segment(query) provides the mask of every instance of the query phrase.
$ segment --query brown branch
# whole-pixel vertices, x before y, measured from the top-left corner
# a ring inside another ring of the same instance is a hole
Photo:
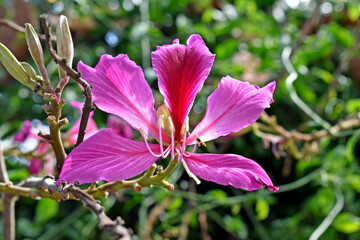
[[[40,18],[41,27],[45,30],[45,34],[46,44],[53,59],[57,63],[64,69],[68,76],[69,76],[82,86],[83,90],[82,93],[85,98],[85,102],[83,108],[80,125],[78,135],[77,141],[75,146],[78,146],[84,139],[86,132],[87,125],[89,117],[91,112],[95,110],[93,106],[91,85],[88,84],[85,80],[81,78],[81,74],[73,69],[72,67],[68,65],[66,59],[62,58],[56,53],[51,44],[51,27],[48,22],[47,15],[43,14]],[[59,94],[61,94],[62,86],[58,86],[55,91]]]
[[[205,211],[203,211],[199,213],[198,219],[201,230],[201,235],[203,240],[212,240],[212,239],[208,232],[207,215]]]
[[[13,22],[6,19],[0,19],[0,25],[3,25],[15,30],[19,32],[25,33],[25,28]],[[38,35],[41,40],[45,40],[45,34],[38,34]],[[51,41],[56,41],[56,36],[54,35],[52,36],[51,37]]]
[[[3,233],[4,239],[9,240],[14,240],[15,238],[15,202],[17,198],[17,197],[11,194],[5,193],[3,195],[3,205],[4,209],[3,214]],[[10,184],[10,182],[8,176],[5,162],[2,150],[1,139],[0,142],[0,179],[1,183]]]
[[[104,209],[92,196],[84,192],[80,189],[71,184],[67,184],[69,185],[65,185],[62,191],[64,193],[71,193],[75,197],[82,200],[84,204],[84,207],[89,208],[96,214],[99,222],[99,229],[106,229],[109,233],[112,239],[116,239],[131,240],[131,235],[129,230],[124,227],[124,222],[121,217],[117,217],[117,219],[113,221],[105,214]]]
[[[129,230],[124,227],[124,222],[119,216],[114,222],[106,215],[102,206],[90,195],[71,184],[65,184],[61,187],[55,184],[53,176],[46,176],[43,178],[35,177],[31,177],[23,181],[15,186],[10,183],[0,183],[0,192],[13,195],[26,197],[34,199],[38,199],[45,198],[52,199],[58,202],[62,200],[66,200],[70,199],[75,200],[83,200],[85,207],[89,208],[98,216],[99,226],[100,229],[106,229],[113,239],[125,239],[123,240],[131,239]]]

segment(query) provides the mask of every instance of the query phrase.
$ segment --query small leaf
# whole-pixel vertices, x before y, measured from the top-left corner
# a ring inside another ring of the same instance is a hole
[[[54,216],[55,216],[58,210],[58,203],[55,201],[51,199],[42,199],[38,202],[35,215],[35,222],[39,224],[41,224],[45,222]]]
[[[346,212],[338,215],[334,221],[333,225],[336,230],[347,234],[355,232],[359,230],[360,230],[360,218],[358,217],[356,217],[350,213],[346,213]]]
[[[257,217],[259,220],[263,220],[267,218],[269,214],[269,204],[266,200],[262,199],[258,199],[256,203],[256,207]]]
[[[213,190],[208,191],[206,195],[211,196],[217,199],[218,200],[222,200],[227,198],[227,195],[223,190],[217,189]]]
[[[8,171],[8,174],[10,181],[17,181],[25,179],[29,177],[30,175],[29,171],[27,169],[23,169],[19,168],[20,169],[12,169]]]
[[[177,209],[181,207],[183,202],[182,198],[181,197],[177,197],[175,198],[174,198],[172,202],[170,204],[168,208],[169,211]]]
[[[346,109],[347,113],[351,114],[355,113],[360,110],[360,98],[356,98],[354,99],[349,99],[346,104]]]

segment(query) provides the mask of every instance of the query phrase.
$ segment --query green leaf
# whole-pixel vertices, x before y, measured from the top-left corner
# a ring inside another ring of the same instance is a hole
[[[38,202],[35,215],[35,222],[39,224],[41,224],[45,222],[54,216],[55,216],[58,210],[58,203],[55,201],[51,199],[42,199]]]
[[[10,181],[16,181],[23,180],[29,177],[30,175],[29,171],[27,169],[23,169],[19,168],[20,169],[12,169],[8,171],[8,174]]]
[[[267,218],[269,214],[269,203],[265,200],[260,198],[260,199],[257,200],[256,205],[257,218],[260,220],[263,220]]]
[[[240,216],[232,217],[227,215],[224,218],[225,227],[226,229],[235,233],[242,239],[246,239],[247,238],[249,233],[248,228],[248,227],[244,221],[242,220]]]
[[[214,189],[216,190],[212,190],[208,191],[206,195],[211,196],[217,199],[218,200],[223,200],[227,198],[227,194],[222,190],[218,189]]]
[[[216,49],[215,47],[215,52],[217,59],[225,59],[231,57],[238,49],[239,42],[237,40],[233,39],[229,39],[227,40],[226,40],[217,45]]]
[[[329,29],[332,34],[334,34],[334,35],[339,42],[346,47],[351,47],[355,41],[355,38],[351,31],[347,29],[342,27],[336,23],[334,22],[333,22],[329,25]]]
[[[345,213],[342,213],[337,216],[333,223],[334,228],[338,231],[349,234],[360,230],[360,218],[355,216],[350,213]]]
[[[183,202],[182,198],[181,197],[177,197],[175,198],[174,198],[172,202],[170,204],[168,208],[169,211],[177,209],[181,207]]]
[[[349,99],[346,103],[346,109],[347,113],[351,114],[355,113],[360,110],[360,98],[356,98],[354,99]]]

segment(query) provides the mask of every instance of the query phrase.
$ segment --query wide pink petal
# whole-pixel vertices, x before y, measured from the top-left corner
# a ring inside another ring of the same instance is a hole
[[[78,69],[86,81],[93,86],[93,98],[96,105],[103,111],[114,114],[122,118],[126,121],[133,127],[138,130],[141,128],[149,135],[153,137],[158,137],[156,113],[154,107],[154,100],[151,89],[145,79],[141,68],[129,59],[127,55],[121,54],[116,57],[108,55],[103,55],[95,68],[89,67],[80,61],[78,65]]]
[[[204,118],[195,128],[187,140],[187,144],[194,144],[197,136],[204,142],[226,135],[232,132],[236,132],[248,126],[257,120],[266,107],[267,109],[273,101],[272,98],[276,83],[272,82],[261,88],[255,85],[240,81],[227,76],[227,77],[222,78],[217,89],[210,95],[207,101],[207,110]]]
[[[277,191],[279,187],[274,187],[272,182],[262,167],[254,161],[239,155],[229,154],[193,154],[189,157],[183,157],[190,171],[197,176],[205,180],[214,182],[223,185],[229,185],[249,191],[256,190],[266,185],[271,191]]]
[[[58,184],[63,180],[70,183],[78,180],[81,184],[86,183],[91,183],[99,180],[112,181],[117,181],[127,179],[138,175],[148,169],[158,158],[150,154],[144,142],[136,142],[119,136],[110,129],[106,129],[99,132],[82,143],[69,154],[65,161],[57,184]],[[159,145],[153,144],[149,144],[154,153],[159,154]]]
[[[179,44],[179,40],[175,40],[172,45],[165,45],[161,47],[158,47],[156,51],[152,52],[152,62],[154,70],[158,77],[159,90],[163,94],[176,130],[175,139],[179,139],[182,126],[186,117],[188,114],[192,105],[196,95],[201,89],[211,69],[215,57],[216,56],[209,51],[201,37],[198,35],[191,35],[187,41],[187,46]]]

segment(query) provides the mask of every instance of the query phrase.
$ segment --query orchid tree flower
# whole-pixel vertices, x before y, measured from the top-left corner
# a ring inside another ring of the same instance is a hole
[[[37,157],[34,157],[30,159],[29,171],[31,175],[36,175],[40,173],[43,168],[45,174],[53,174],[54,158],[54,154],[50,149],[50,144],[42,139],[38,134],[39,129],[33,128],[31,120],[25,120],[22,129],[16,134],[13,141],[22,144],[26,144],[26,141],[35,141],[37,145],[32,152],[34,156],[42,156],[43,161]],[[41,125],[40,128],[49,128],[45,125]]]
[[[262,88],[234,79],[229,76],[223,77],[217,88],[209,97],[207,101],[207,110],[204,118],[189,135],[188,115],[197,94],[201,89],[212,67],[215,55],[211,53],[199,35],[191,35],[187,41],[187,45],[181,45],[177,39],[171,44],[158,47],[151,55],[153,67],[158,77],[159,90],[166,100],[155,110],[152,92],[144,77],[142,70],[124,54],[113,57],[109,55],[103,55],[94,69],[80,61],[78,65],[78,69],[86,81],[93,86],[93,100],[101,110],[119,116],[140,132],[144,138],[144,142],[137,142],[119,136],[109,129],[102,130],[82,143],[70,153],[65,162],[57,183],[63,180],[67,182],[91,183],[99,180],[114,181],[123,180],[139,175],[155,163],[158,158],[166,158],[169,154],[172,161],[181,162],[189,175],[199,184],[199,178],[223,185],[230,185],[250,191],[266,186],[272,191],[277,191],[269,177],[261,166],[254,161],[242,156],[231,154],[198,154],[194,153],[196,145],[236,132],[252,124],[273,101],[272,97],[275,86],[275,81]],[[149,136],[156,139],[159,144],[152,144],[147,141]],[[194,145],[191,151],[185,150],[188,145]]]
[[[68,133],[68,137],[67,140],[70,145],[71,146],[75,145],[76,141],[77,141],[78,133],[79,132],[81,119],[79,118],[75,123]],[[89,118],[87,125],[85,137],[84,138],[85,140],[93,135],[98,132],[98,129],[96,123],[93,118],[94,112],[91,112]],[[72,101],[71,104],[71,106],[77,109],[81,112],[83,107],[84,103],[76,101]]]
[[[133,132],[132,128],[127,122],[115,115],[110,114],[107,120],[107,126],[111,129],[117,134],[125,138],[131,139],[133,136]]]

